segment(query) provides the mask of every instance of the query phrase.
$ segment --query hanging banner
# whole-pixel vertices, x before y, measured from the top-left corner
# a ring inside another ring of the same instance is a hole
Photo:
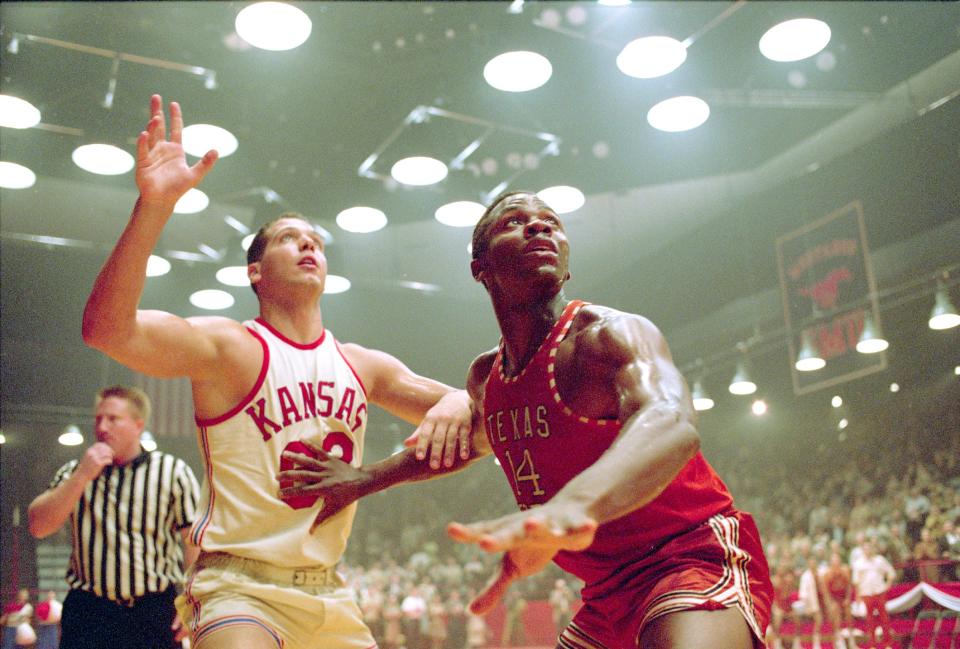
[[[871,312],[876,334],[883,335],[874,279],[865,233],[862,204],[856,201],[820,219],[777,239],[776,244],[785,320],[788,336],[789,361],[795,394],[803,394],[886,369],[886,353],[863,354],[856,351],[856,345],[862,332],[867,311]],[[826,361],[825,367],[816,371],[800,372],[794,366],[805,334],[820,357]]]

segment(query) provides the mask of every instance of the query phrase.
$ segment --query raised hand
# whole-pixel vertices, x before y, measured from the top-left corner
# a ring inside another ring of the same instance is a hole
[[[512,581],[541,571],[560,550],[577,551],[585,549],[592,544],[598,523],[575,508],[553,503],[548,503],[536,510],[521,512],[490,521],[483,521],[468,525],[452,522],[447,527],[448,535],[458,542],[475,544],[487,552],[505,552],[498,572],[471,604],[471,610],[480,615],[490,610],[505,593]]]
[[[288,502],[302,502],[306,499],[322,500],[320,509],[310,529],[311,533],[321,524],[342,510],[363,495],[358,486],[363,482],[364,475],[361,470],[338,458],[331,456],[321,448],[306,440],[300,440],[314,456],[284,450],[280,458],[298,468],[290,468],[280,471],[277,476],[280,483],[278,494],[281,500]]]
[[[96,479],[102,472],[105,467],[113,463],[114,457],[114,451],[109,445],[103,442],[96,442],[87,449],[79,463],[76,472],[84,477],[88,482]]]
[[[218,157],[216,150],[208,151],[201,160],[192,166],[188,166],[182,144],[183,119],[179,105],[175,102],[170,102],[170,131],[168,140],[162,101],[160,95],[153,95],[150,102],[151,118],[145,130],[140,133],[137,141],[136,182],[139,189],[141,202],[173,204],[190,189],[198,185],[214,165]]]

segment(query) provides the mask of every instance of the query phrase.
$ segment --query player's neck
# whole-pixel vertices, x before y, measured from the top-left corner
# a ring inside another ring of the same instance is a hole
[[[508,302],[494,299],[494,308],[504,342],[505,354],[505,363],[504,368],[510,376],[524,368],[549,334],[569,301],[561,291],[546,299],[529,302],[518,300]]]
[[[323,332],[324,328],[319,304],[303,305],[296,307],[278,303],[260,301],[260,317],[288,339],[298,343],[308,344],[318,339]]]

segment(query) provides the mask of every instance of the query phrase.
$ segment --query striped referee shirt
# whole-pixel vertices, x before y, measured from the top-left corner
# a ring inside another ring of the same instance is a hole
[[[180,530],[191,525],[196,515],[199,488],[193,472],[183,460],[159,451],[143,452],[133,460],[123,466],[108,465],[96,479],[88,483],[80,500],[71,515],[72,537],[72,553],[66,579],[71,589],[80,589],[117,602],[129,605],[144,594],[161,592],[183,580]],[[52,489],[68,478],[78,466],[78,460],[72,460],[59,469],[51,484]]]

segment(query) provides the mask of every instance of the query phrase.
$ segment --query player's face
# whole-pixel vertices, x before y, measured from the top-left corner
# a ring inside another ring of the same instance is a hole
[[[483,236],[488,244],[478,267],[487,273],[487,278],[497,277],[504,281],[540,278],[554,282],[559,286],[569,277],[568,270],[569,246],[562,222],[555,212],[534,194],[519,194],[507,197],[495,210]]]
[[[120,397],[111,396],[100,401],[96,408],[95,415],[95,432],[97,440],[110,446],[118,456],[127,456],[134,453],[140,444],[140,436],[144,428],[144,423],[128,401]]]
[[[260,261],[250,265],[249,271],[251,282],[258,282],[258,291],[263,285],[265,277],[269,284],[278,278],[283,284],[287,281],[317,283],[322,287],[326,276],[327,264],[324,252],[324,240],[308,223],[299,219],[282,219],[271,227],[268,237],[268,241]]]

